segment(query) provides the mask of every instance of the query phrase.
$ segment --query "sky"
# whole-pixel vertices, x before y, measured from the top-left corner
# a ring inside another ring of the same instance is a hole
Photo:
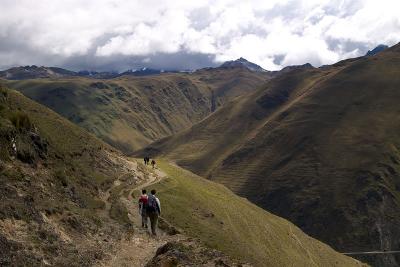
[[[331,64],[343,59],[362,55],[379,44],[393,45],[400,42],[400,0],[247,0],[144,0],[0,0],[0,69],[22,65],[55,66],[75,70],[120,71],[145,67],[169,70],[186,70],[218,65],[225,61],[243,57],[269,70],[278,70],[285,66],[309,63],[315,66]]]

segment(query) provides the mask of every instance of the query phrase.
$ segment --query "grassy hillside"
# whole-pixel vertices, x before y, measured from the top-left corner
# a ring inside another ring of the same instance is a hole
[[[110,215],[117,206],[114,202],[109,215],[100,193],[106,191],[117,177],[128,172],[127,168],[116,151],[93,136],[55,113],[14,91],[1,88],[0,93],[0,248],[0,266],[89,266],[99,259],[103,258],[114,242],[127,234],[128,227],[121,216],[111,220]],[[136,180],[138,174],[132,170],[126,179]]]
[[[50,79],[37,79],[18,81],[4,81],[7,85],[18,90],[30,98],[52,109],[66,118],[93,133],[105,141],[125,152],[133,151],[161,138],[172,134],[189,127],[202,119],[229,100],[252,91],[265,82],[268,77],[266,73],[252,72],[244,68],[238,68],[224,69],[217,68],[213,69],[205,69],[192,73],[169,73],[142,77],[124,76],[113,79],[99,80],[89,78],[77,77]]]
[[[399,104],[400,92],[400,49],[398,45],[373,57],[348,60],[320,69],[299,69],[287,72],[272,80],[263,88],[248,96],[240,97],[233,103],[224,107],[194,126],[178,134],[154,143],[144,151],[158,155],[165,155],[179,164],[211,179],[220,182],[260,206],[292,221],[307,233],[326,242],[341,251],[396,250],[400,248],[400,217],[398,211],[400,207],[400,155],[398,151],[400,144]],[[400,260],[397,256],[383,255],[369,260],[379,266],[397,266]]]
[[[271,214],[242,198],[237,196],[225,187],[219,184],[208,181],[176,166],[161,161],[158,166],[167,173],[168,177],[155,186],[159,193],[160,200],[162,204],[162,214],[166,219],[182,229],[189,235],[197,238],[209,246],[216,248],[234,257],[241,259],[258,266],[362,266],[359,262],[336,252],[326,245],[306,235],[292,223]]]
[[[109,146],[55,113],[14,91],[0,88],[0,97],[0,266],[89,266],[96,265],[115,251],[119,244],[132,240],[132,245],[136,245],[134,222],[128,215],[129,197],[132,187],[150,174],[142,165],[125,159]],[[300,262],[305,267],[310,263],[316,266],[361,266],[358,262],[335,252],[325,245],[304,235],[300,230],[288,222],[267,213],[236,196],[222,186],[210,182],[163,163],[162,167],[172,176],[158,185],[163,203],[163,210],[169,221],[186,230],[189,235],[200,238],[207,245],[217,248],[241,261],[246,260],[265,267],[264,261],[271,264]],[[184,262],[199,262],[206,260],[213,264],[213,257],[231,262],[218,252],[197,245],[191,241],[169,243],[152,261],[172,254]],[[234,247],[235,242],[257,248],[240,251]],[[196,259],[186,259],[184,255],[190,255]],[[229,209],[223,209],[229,199]],[[195,245],[197,250],[188,252]]]

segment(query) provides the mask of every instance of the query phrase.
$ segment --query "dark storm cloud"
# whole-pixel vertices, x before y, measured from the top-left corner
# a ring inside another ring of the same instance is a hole
[[[131,69],[138,69],[143,67],[156,69],[169,70],[189,70],[201,68],[205,66],[216,66],[219,64],[214,61],[214,55],[210,55],[198,53],[189,53],[182,51],[173,54],[161,53],[157,53],[147,56],[129,56],[117,55],[105,57],[96,57],[94,54],[81,56],[73,56],[65,59],[60,65],[68,69],[79,70],[85,70],[108,71],[120,72]]]

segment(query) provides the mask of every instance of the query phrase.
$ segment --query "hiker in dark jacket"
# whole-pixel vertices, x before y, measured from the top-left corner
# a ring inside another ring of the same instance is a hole
[[[155,196],[156,192],[157,191],[153,189],[152,191],[151,189],[151,194],[148,195],[147,207],[146,212],[147,210],[147,215],[150,219],[151,229],[152,234],[155,235],[156,235],[156,230],[158,222],[158,219],[161,213],[161,208],[159,199]]]
[[[141,215],[142,219],[142,227],[147,228],[147,210],[148,196],[146,193],[148,192],[144,189],[142,190],[142,194],[140,197],[138,203],[139,201],[139,214]]]

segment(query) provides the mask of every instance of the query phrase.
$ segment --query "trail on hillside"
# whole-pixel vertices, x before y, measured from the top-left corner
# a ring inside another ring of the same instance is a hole
[[[139,191],[144,188],[148,187],[158,182],[167,175],[160,170],[148,167],[147,171],[149,172],[147,179],[138,184],[133,184],[129,187],[122,190],[124,192],[120,198],[120,200],[124,205],[128,212],[128,216],[132,224],[133,233],[128,235],[115,246],[115,251],[109,253],[108,259],[98,263],[98,266],[106,267],[107,266],[144,266],[155,255],[158,248],[169,241],[175,241],[179,240],[179,235],[170,236],[160,229],[159,228],[157,237],[151,236],[149,229],[145,229],[141,227],[141,217],[139,213],[137,200],[133,196],[134,191]],[[111,193],[114,189],[122,184],[121,180],[125,175],[121,175],[118,179],[115,180],[111,188],[106,191],[101,198],[106,202],[106,212],[109,212],[111,206],[110,197]],[[135,160],[131,162],[135,164],[136,170],[138,170],[138,164]]]

